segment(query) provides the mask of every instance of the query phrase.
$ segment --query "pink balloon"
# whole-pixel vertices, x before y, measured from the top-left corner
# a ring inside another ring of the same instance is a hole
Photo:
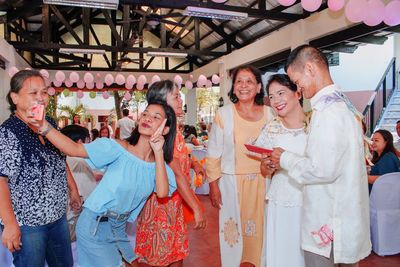
[[[193,88],[193,83],[192,82],[188,80],[188,81],[185,82],[185,87],[189,90]]]
[[[48,95],[52,96],[55,95],[56,92],[54,88],[53,87],[49,87],[48,90]]]
[[[289,6],[293,5],[296,1],[297,0],[278,0],[278,3],[283,6]]]
[[[58,82],[63,82],[65,79],[65,75],[63,71],[57,71],[55,75],[55,80],[60,81]]]
[[[96,82],[95,86],[96,86],[97,89],[103,89],[104,87],[104,83],[102,82]]]
[[[71,72],[69,76],[69,80],[74,83],[78,82],[80,77],[79,78],[79,74],[77,72],[73,71],[74,72]]]
[[[190,74],[189,77],[190,80],[193,81],[193,77],[194,78],[192,74]]]
[[[385,16],[384,14],[385,19],[384,20],[385,24],[389,25],[390,26],[395,26],[399,24],[400,24],[400,1],[398,0],[392,0],[385,8]]]
[[[94,82],[94,78],[92,74],[90,72],[86,72],[84,75],[83,80],[85,83],[92,83]]]
[[[153,84],[153,83],[161,81],[161,79],[158,75],[154,75],[151,80],[151,84]]]
[[[114,83],[114,77],[109,73],[107,74],[106,75],[104,80],[106,85],[109,86]]]
[[[139,81],[136,85],[136,88],[139,90],[143,90],[144,88],[144,84],[140,82]]]
[[[328,8],[333,11],[337,11],[341,10],[344,6],[345,2],[345,0],[328,0]]]
[[[301,4],[302,6],[306,11],[313,12],[315,11],[321,6],[322,0],[301,0]]]
[[[181,76],[180,75],[176,75],[174,78],[174,82],[179,85],[181,85],[183,82],[183,80]]]
[[[122,74],[118,73],[120,74],[117,74],[115,78],[115,82],[119,85],[123,85],[125,82],[125,78]]]
[[[19,72],[19,69],[14,66],[12,66],[8,71],[9,76],[12,77],[18,72]]]
[[[42,69],[39,71],[42,76],[43,77],[48,79],[49,78],[49,74],[47,70],[43,69]]]
[[[82,98],[84,97],[84,93],[80,90],[78,91],[77,92],[77,98],[81,99]]]
[[[348,20],[354,23],[362,22],[365,18],[367,13],[367,4],[365,0],[349,0],[345,8],[345,14]]]
[[[219,84],[220,83],[220,79],[218,75],[214,74],[214,76],[213,74],[211,80],[213,84]]]
[[[207,88],[211,88],[212,86],[212,82],[209,80],[207,80],[206,85]]]
[[[96,76],[96,82],[103,82],[102,77],[100,73],[97,73]]]
[[[93,89],[95,86],[96,85],[92,82],[88,83],[86,83],[86,88],[89,89]]]
[[[102,95],[104,99],[108,99],[110,97],[107,91],[103,91],[102,94]]]
[[[131,94],[128,92],[127,91],[124,95],[124,99],[128,101],[131,100]]]
[[[54,82],[53,80],[53,85],[56,87],[61,87],[62,83],[62,81],[55,80]]]
[[[66,79],[64,82],[66,87],[69,87],[67,88],[72,87],[73,83],[70,79]]]
[[[375,26],[379,24],[383,21],[385,11],[385,7],[384,3],[380,0],[369,0],[367,4],[367,14],[364,20],[364,23],[369,26]]]
[[[218,3],[223,3],[227,1],[228,0],[212,0],[213,2]]]
[[[47,78],[44,77],[45,84],[48,88],[51,84],[51,81]]]
[[[197,81],[197,86],[200,87],[204,87],[206,85],[207,79],[204,75],[200,75]]]
[[[85,82],[83,80],[79,80],[77,83],[77,87],[80,89],[83,89],[85,86]]]
[[[144,84],[143,85],[147,83],[147,79],[145,75],[140,75],[138,78],[137,82],[140,83]]]
[[[130,76],[129,74],[126,80],[126,83],[132,84],[132,86],[136,83],[136,79],[135,76],[134,76],[130,74]]]

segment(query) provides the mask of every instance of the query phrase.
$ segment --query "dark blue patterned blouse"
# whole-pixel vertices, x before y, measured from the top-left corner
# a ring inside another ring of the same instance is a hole
[[[0,176],[7,177],[11,195],[12,204],[17,220],[20,225],[36,226],[44,225],[55,221],[62,217],[66,210],[68,191],[66,176],[66,169],[65,156],[48,141],[45,138],[45,146],[40,141],[38,135],[31,130],[25,123],[15,116],[12,116],[0,126]],[[45,118],[56,128],[55,122],[49,117]]]

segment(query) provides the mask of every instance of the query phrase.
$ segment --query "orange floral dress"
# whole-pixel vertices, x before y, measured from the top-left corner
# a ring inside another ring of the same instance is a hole
[[[139,262],[148,264],[154,266],[167,266],[174,262],[181,260],[188,256],[189,252],[188,245],[188,236],[187,227],[184,219],[183,204],[183,200],[176,190],[171,197],[161,198],[157,198],[155,194],[152,194],[147,201],[137,220],[137,228],[135,254],[137,255]],[[182,134],[177,133],[174,149],[174,158],[178,159],[183,172],[189,180],[190,170],[190,160],[187,147],[186,146]]]

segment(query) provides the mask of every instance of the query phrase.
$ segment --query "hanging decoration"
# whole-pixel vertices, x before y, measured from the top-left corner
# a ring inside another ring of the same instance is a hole
[[[185,96],[187,93],[187,88],[185,87],[184,86],[181,90],[181,91]]]
[[[64,82],[65,86],[69,88],[72,87],[73,83],[70,79],[66,79]]]
[[[90,89],[94,89],[95,85],[93,82],[89,82],[91,83],[86,83],[86,88],[92,90]]]
[[[104,83],[102,82],[97,82],[95,83],[96,89],[100,89],[99,90],[104,88]]]
[[[56,91],[53,87],[49,87],[48,90],[48,95],[52,96],[55,95]]]
[[[85,82],[83,80],[79,80],[77,83],[77,87],[80,89],[83,89],[85,86]]]
[[[13,66],[8,70],[8,73],[11,78],[12,77],[18,72],[19,72],[19,69],[17,67]]]
[[[346,17],[350,22],[357,23],[362,22],[369,26],[374,26],[379,25],[382,21],[389,26],[395,26],[400,24],[400,0],[391,0],[387,1],[379,0],[328,0],[327,3],[329,9],[336,12],[344,8]],[[309,12],[314,12],[320,8],[322,0],[301,0],[301,5],[303,9]],[[290,6],[296,3],[296,0],[277,0],[278,3],[283,6]]]
[[[211,80],[213,84],[219,84],[220,82],[220,77],[218,75],[214,74],[214,76],[213,74]]]
[[[193,87],[193,83],[192,82],[188,80],[188,81],[185,82],[185,88],[188,88],[186,89],[191,90]]]
[[[128,101],[131,100],[132,97],[130,93],[128,92],[127,91],[124,95],[124,99]]]
[[[107,91],[103,91],[102,94],[103,98],[105,99],[109,99],[110,96],[109,95]]]
[[[112,74],[108,73],[108,75],[107,73],[104,79],[104,81],[107,86],[111,86],[109,85],[113,84],[114,80],[114,76],[113,78]]]
[[[84,94],[80,89],[77,93],[77,97],[78,99],[82,99],[84,96]]]
[[[74,83],[78,82],[80,78],[78,73],[74,71],[72,72],[71,72],[69,76],[69,80],[73,83]]]
[[[123,85],[125,82],[125,77],[121,74],[120,73],[116,75],[115,80],[116,84],[121,85]]]
[[[90,72],[86,72],[84,75],[83,80],[85,83],[92,83],[94,82],[94,78],[92,74]]]
[[[71,93],[69,89],[65,88],[63,91],[63,95],[66,97],[68,97],[70,94]]]
[[[206,86],[207,79],[206,76],[202,75],[200,75],[197,81],[197,87],[202,87]]]
[[[59,82],[63,82],[65,79],[65,75],[63,71],[57,71],[55,74],[55,80]]]
[[[89,97],[93,99],[96,98],[96,92],[92,91],[89,93]]]
[[[43,69],[42,69],[39,71],[43,78],[48,79],[49,79],[49,74],[47,70]]]

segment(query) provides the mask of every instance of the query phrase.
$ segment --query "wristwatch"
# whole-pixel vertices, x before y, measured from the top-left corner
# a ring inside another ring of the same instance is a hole
[[[50,123],[47,123],[47,127],[44,129],[39,128],[38,131],[38,133],[42,136],[46,136],[53,127],[52,126]]]

